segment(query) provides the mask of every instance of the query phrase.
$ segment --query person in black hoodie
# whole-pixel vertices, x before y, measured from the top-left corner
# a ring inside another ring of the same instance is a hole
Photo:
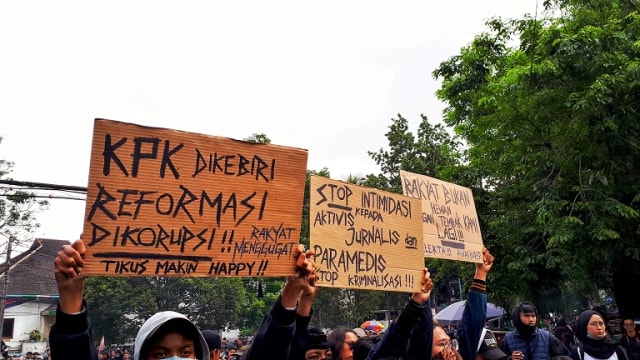
[[[554,330],[554,335],[570,350],[572,349],[575,343],[574,340],[574,335],[573,330],[566,322],[565,317],[560,317],[557,322],[557,324]]]
[[[59,291],[59,297],[56,315],[56,323],[52,326],[49,337],[51,351],[53,359],[76,360],[93,360],[98,358],[96,347],[92,339],[92,333],[87,315],[87,304],[83,301],[84,277],[81,271],[83,266],[86,249],[83,240],[78,240],[73,243],[62,247],[54,261],[54,273]],[[209,359],[209,353],[206,341],[197,327],[185,315],[171,311],[163,311],[155,314],[141,325],[135,340],[133,360],[156,360],[174,357],[178,359],[198,359],[205,360]]]
[[[571,351],[556,337],[548,331],[543,329],[538,328],[537,308],[531,302],[522,302],[514,307],[512,311],[512,320],[515,330],[508,332],[505,336],[503,344],[501,348],[504,353],[511,356],[512,360],[551,360],[551,358],[558,356],[569,356]]]

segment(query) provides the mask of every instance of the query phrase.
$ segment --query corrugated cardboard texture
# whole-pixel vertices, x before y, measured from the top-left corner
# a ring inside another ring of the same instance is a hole
[[[315,260],[320,269],[319,273],[320,277],[319,286],[329,287],[408,292],[420,291],[422,273],[424,266],[420,200],[400,195],[312,175],[311,179],[310,210],[310,239],[311,249],[316,253]]]
[[[88,248],[87,265],[83,270],[84,275],[132,276],[288,276],[295,262],[291,253],[299,242],[307,156],[307,150],[264,144],[257,144],[231,139],[168,129],[154,128],[103,119],[95,119],[84,228],[82,238]]]
[[[426,176],[404,171],[400,171],[403,193],[408,196],[422,200],[424,241],[424,256],[429,257],[479,263],[483,261],[482,253],[483,242],[473,196],[471,189]]]

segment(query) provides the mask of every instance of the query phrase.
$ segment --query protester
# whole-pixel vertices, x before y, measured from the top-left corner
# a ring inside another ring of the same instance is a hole
[[[537,308],[531,302],[522,302],[514,307],[511,314],[513,326],[516,328],[506,334],[503,342],[502,351],[511,356],[512,360],[549,360],[553,357],[560,356],[569,356],[571,351],[556,337],[548,331],[537,327]]]
[[[220,358],[222,344],[220,335],[214,331],[206,329],[201,331],[204,338],[207,344],[209,351],[209,360],[219,360]]]
[[[326,334],[320,329],[316,327],[311,327],[309,328],[305,328],[303,337],[297,337],[292,344],[289,360],[327,360],[331,359],[331,350],[328,343]]]
[[[627,352],[629,359],[634,360],[640,360],[640,334],[634,320],[630,318],[623,319],[623,325],[624,331],[621,336],[621,343],[625,348]]]
[[[497,348],[497,342],[493,333],[485,329],[487,301],[486,292],[486,278],[493,265],[495,259],[487,249],[483,248],[482,253],[483,261],[476,264],[475,272],[470,291],[467,295],[466,305],[463,311],[461,324],[457,330],[458,340],[453,342],[447,330],[432,320],[430,305],[425,307],[424,312],[426,321],[418,323],[411,336],[407,358],[412,359],[430,359],[439,360],[462,359],[466,360],[487,359],[495,360],[508,356]]]
[[[433,322],[429,304],[429,299],[433,284],[430,276],[430,272],[425,268],[423,272],[423,276],[421,280],[421,291],[412,294],[395,321],[389,326],[380,339],[374,346],[369,353],[367,360],[382,359],[398,359],[405,356],[405,352],[407,348],[411,333],[418,331],[421,336],[415,338],[410,344],[414,354],[421,354],[423,355],[431,353]],[[425,325],[417,329],[417,324]],[[358,342],[363,341],[361,338]],[[429,311],[425,310],[429,307]]]
[[[312,286],[304,287],[304,291],[301,292],[296,310],[295,329],[289,354],[289,360],[329,360],[332,356],[327,337],[324,331],[316,327],[309,327],[311,320],[313,302],[317,295],[318,288],[313,284]],[[313,261],[310,258],[309,262]],[[309,252],[308,255],[313,254]]]
[[[554,334],[567,348],[567,349],[571,350],[575,344],[573,330],[570,325],[567,324],[565,319],[563,316],[558,319],[557,324],[554,330]]]
[[[585,310],[579,315],[576,323],[575,334],[578,341],[577,346],[571,351],[571,357],[575,360],[629,360],[625,350],[617,341],[612,338],[607,336],[606,329],[606,317],[602,314],[593,310]]]
[[[376,335],[367,335],[359,338],[354,345],[353,350],[353,360],[366,360],[371,351],[382,338],[382,335],[374,334]],[[355,330],[360,328],[356,328]]]
[[[250,346],[244,354],[244,360],[262,359],[288,359],[291,345],[293,340],[298,307],[298,298],[303,306],[308,306],[310,312],[311,303],[315,297],[317,289],[315,285],[317,267],[312,259],[313,252],[304,252],[302,245],[293,250],[296,263],[292,274],[288,277],[282,292],[269,312],[263,320]]]
[[[69,245],[64,245],[58,253],[54,263],[54,273],[59,291],[58,307],[56,313],[56,322],[51,328],[49,339],[52,355],[55,359],[74,360],[89,360],[97,358],[97,353],[87,315],[87,304],[83,301],[84,279],[82,272],[86,250],[83,240],[78,240]],[[174,357],[198,359],[205,360],[209,358],[209,351],[205,340],[198,328],[184,315],[173,311],[163,311],[155,314],[143,323],[137,334],[134,345],[134,360],[153,360]]]
[[[357,334],[351,328],[339,327],[330,331],[327,337],[331,351],[333,360],[353,360],[353,348],[356,342],[359,338]]]
[[[461,357],[465,360],[485,359],[490,360],[496,360],[508,356],[498,348],[496,339],[493,332],[487,330],[485,326],[486,321],[487,301],[486,289],[487,287],[487,276],[492,268],[496,258],[490,253],[488,249],[483,248],[482,253],[483,261],[476,264],[475,271],[470,290],[468,294],[461,324],[456,331],[458,339],[459,351]]]

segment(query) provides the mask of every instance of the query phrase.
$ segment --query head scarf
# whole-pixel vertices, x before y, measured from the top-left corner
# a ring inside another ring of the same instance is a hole
[[[580,346],[584,351],[586,353],[595,358],[602,359],[607,359],[615,352],[618,342],[609,338],[597,339],[587,336],[587,327],[592,316],[593,315],[597,315],[601,317],[606,324],[606,317],[601,313],[591,310],[585,310],[580,314],[576,323],[575,335],[581,343]]]

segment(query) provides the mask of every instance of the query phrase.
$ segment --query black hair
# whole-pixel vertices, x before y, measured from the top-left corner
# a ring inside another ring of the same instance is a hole
[[[371,350],[382,337],[383,336],[377,335],[369,335],[358,339],[355,344],[353,350],[353,360],[365,360]]]
[[[341,348],[345,341],[346,333],[350,332],[357,336],[357,335],[352,328],[338,327],[329,332],[327,336],[327,340],[332,353],[332,359],[339,360],[341,356],[339,355]]]
[[[520,312],[531,313],[535,313],[537,317],[538,314],[537,309],[535,305],[529,302],[522,302],[514,308],[514,314],[511,315],[514,315],[519,316]]]
[[[529,302],[522,302],[513,308],[511,316],[512,318],[511,320],[513,325],[521,336],[527,339],[534,333],[538,325],[530,326],[525,324],[521,322],[520,317],[520,312],[529,313],[534,313],[537,318],[538,314],[537,309],[535,305]]]

